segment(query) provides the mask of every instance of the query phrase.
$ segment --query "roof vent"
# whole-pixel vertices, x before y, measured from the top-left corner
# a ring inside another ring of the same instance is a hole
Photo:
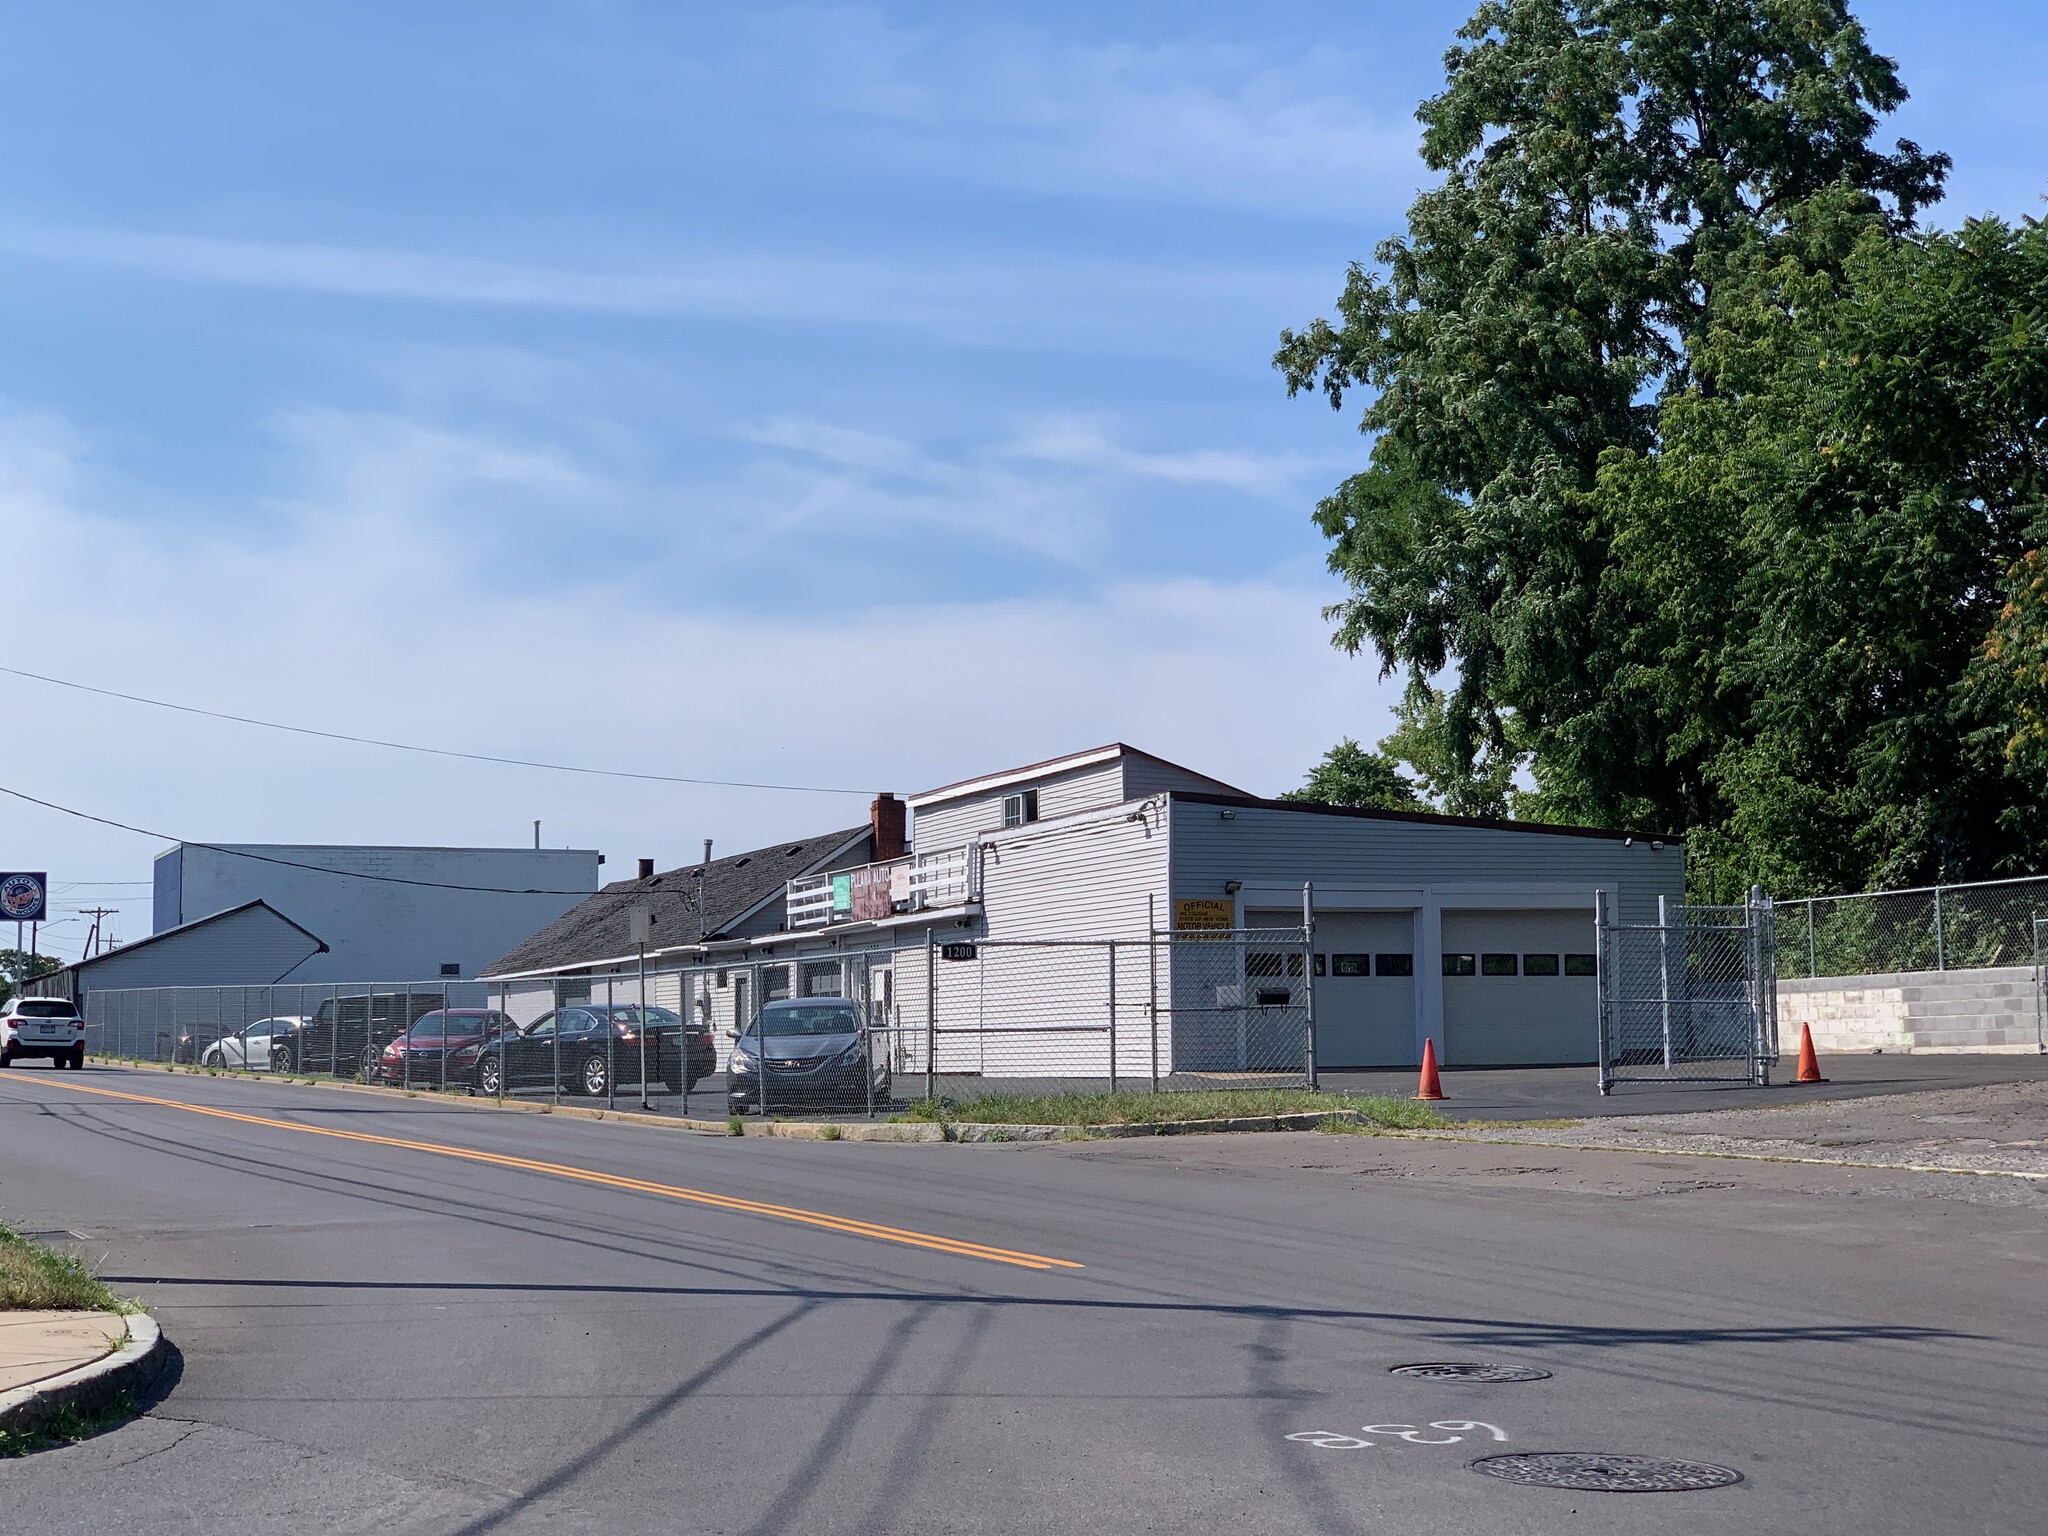
[[[803,850],[803,844],[789,846],[785,851],[785,857],[799,855]]]
[[[646,857],[638,858],[638,868],[637,879],[646,880],[653,878],[655,862],[653,858]]]
[[[735,861],[734,868],[742,868],[750,862],[750,856],[740,858]]]

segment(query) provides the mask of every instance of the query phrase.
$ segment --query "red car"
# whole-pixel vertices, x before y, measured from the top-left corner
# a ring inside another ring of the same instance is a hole
[[[507,1033],[517,1033],[508,1017],[499,1011],[477,1008],[435,1010],[421,1016],[407,1031],[382,1049],[372,1080],[385,1084],[435,1088],[451,1084],[467,1086],[481,1047]]]

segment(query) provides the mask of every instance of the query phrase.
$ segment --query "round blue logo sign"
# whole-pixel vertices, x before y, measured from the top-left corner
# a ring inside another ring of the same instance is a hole
[[[41,879],[32,874],[14,873],[0,879],[0,919],[15,921],[41,921],[45,902],[45,889]]]

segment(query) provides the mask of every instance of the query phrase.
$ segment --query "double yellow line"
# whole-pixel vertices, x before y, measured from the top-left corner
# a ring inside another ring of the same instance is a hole
[[[1074,1262],[881,1225],[795,1207],[782,1206],[571,1166],[486,1152],[446,1144],[303,1124],[159,1097],[94,1087],[52,1078],[40,1080],[50,1087],[148,1105],[166,1107],[226,1120],[373,1145],[406,1149],[639,1193],[655,1195],[737,1213],[775,1218],[852,1235],[1038,1270],[1083,1268]]]

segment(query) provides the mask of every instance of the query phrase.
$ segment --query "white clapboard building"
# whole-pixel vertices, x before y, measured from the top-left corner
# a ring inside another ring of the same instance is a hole
[[[926,1027],[938,1071],[1045,1076],[1053,1031],[1071,1029],[1056,1053],[1062,1075],[1101,1076],[1114,1047],[1122,1074],[1255,1068],[1246,1019],[1268,1005],[1296,1004],[1313,977],[1319,1068],[1412,1067],[1429,1039],[1447,1066],[1589,1063],[1596,1057],[1595,899],[1602,896],[1619,921],[1653,921],[1660,898],[1683,900],[1683,843],[1647,834],[1263,799],[1125,744],[1111,745],[875,803],[870,824],[709,865],[705,880],[686,869],[616,883],[484,971],[517,1016],[627,985],[642,957],[626,939],[631,908],[652,905],[651,997],[726,1030],[779,995],[858,995],[913,1046]],[[1159,934],[1299,930],[1312,919],[1313,941],[1267,951],[1242,937],[1214,949]],[[1235,1036],[1199,1035],[1174,1021],[1239,1008]]]

